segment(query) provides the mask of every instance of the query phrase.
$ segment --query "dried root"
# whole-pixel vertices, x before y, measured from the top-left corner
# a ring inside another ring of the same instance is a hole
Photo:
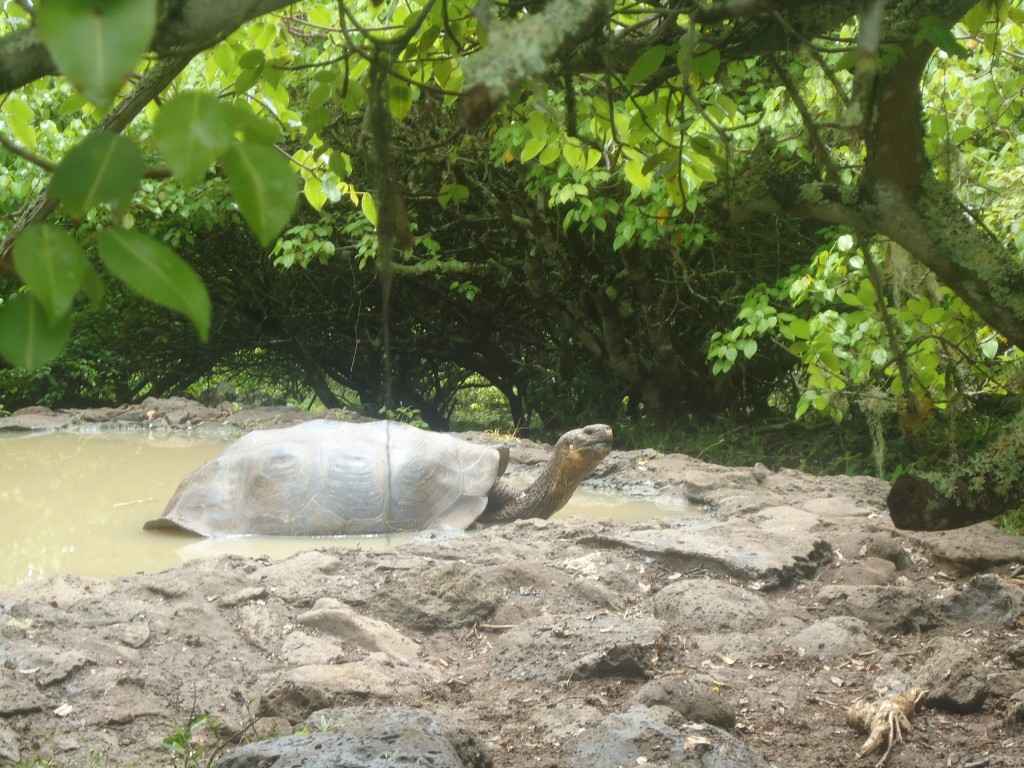
[[[903,693],[892,695],[875,703],[862,700],[854,703],[847,711],[847,721],[850,726],[869,735],[857,755],[862,757],[876,750],[885,743],[885,750],[881,758],[876,764],[875,768],[881,768],[887,761],[894,744],[904,742],[903,733],[913,730],[909,719],[926,692],[921,689],[913,688]]]

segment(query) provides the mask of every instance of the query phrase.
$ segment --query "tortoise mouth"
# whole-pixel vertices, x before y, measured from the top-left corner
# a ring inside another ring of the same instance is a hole
[[[612,450],[612,443],[608,439],[577,446],[576,451],[581,454],[591,455],[598,454],[603,457],[609,454]]]

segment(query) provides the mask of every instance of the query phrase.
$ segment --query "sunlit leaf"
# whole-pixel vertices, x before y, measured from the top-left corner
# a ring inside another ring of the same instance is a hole
[[[36,143],[36,132],[32,125],[36,118],[32,109],[26,101],[21,98],[16,97],[7,99],[3,105],[3,109],[6,126],[16,139],[27,148],[32,149]]]
[[[234,124],[231,110],[218,99],[210,94],[191,91],[185,91],[177,95],[161,108],[154,122],[152,132],[153,140],[168,166],[183,185],[188,186],[201,178],[210,165],[227,149],[232,140]]]
[[[123,83],[149,47],[157,23],[157,0],[47,0],[36,5],[36,29],[60,70],[87,99],[101,107],[110,104]]]
[[[651,183],[651,177],[643,172],[642,167],[642,163],[638,161],[627,161],[624,166],[626,177],[633,185],[646,192],[650,187]]]
[[[328,198],[324,190],[323,185],[316,177],[311,176],[305,180],[303,187],[303,193],[306,199],[313,208],[319,212],[326,203]]]
[[[203,341],[208,339],[211,318],[211,305],[205,286],[193,269],[170,248],[142,233],[116,228],[107,228],[101,233],[99,241],[99,255],[108,270],[127,285],[151,301],[179,312],[191,320]]]
[[[67,153],[54,172],[49,185],[49,194],[62,202],[68,214],[75,218],[82,218],[88,210],[103,202],[116,209],[128,205],[144,172],[144,159],[141,151],[136,144],[124,136],[103,132],[90,135]]]
[[[525,145],[520,155],[521,162],[527,162],[537,155],[547,146],[547,142],[541,138],[532,138]]]
[[[86,256],[74,238],[58,227],[47,224],[36,223],[28,226],[15,242],[13,250],[13,261],[19,275],[45,310],[51,322],[59,319],[67,313],[82,283],[86,265]]]
[[[240,143],[227,152],[222,160],[232,192],[242,214],[262,245],[269,245],[287,224],[295,209],[298,198],[298,183],[296,174],[292,172],[289,161],[274,148],[258,144]]]
[[[362,194],[360,204],[364,215],[371,225],[376,227],[377,223],[377,211],[375,203],[369,192]]]
[[[33,369],[50,361],[58,355],[69,337],[72,324],[70,315],[63,316],[55,322],[51,322],[44,307],[30,292],[13,295],[0,306],[0,355],[16,366],[27,369]]]

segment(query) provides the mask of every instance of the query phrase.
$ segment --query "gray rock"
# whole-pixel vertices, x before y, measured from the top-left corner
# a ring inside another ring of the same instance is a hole
[[[928,643],[927,650],[931,655],[915,669],[915,684],[928,691],[924,700],[927,706],[956,714],[965,714],[979,711],[990,693],[986,669],[974,651],[955,639],[946,637],[935,639]]]
[[[663,588],[653,599],[654,614],[672,625],[682,626],[688,629],[699,628],[702,632],[713,631],[746,630],[768,622],[773,618],[774,612],[763,596],[746,588],[713,579],[679,580]]]
[[[804,500],[800,504],[801,508],[824,519],[847,518],[866,518],[875,511],[870,507],[845,496],[836,496]]]
[[[951,531],[927,532],[900,531],[903,536],[937,565],[947,570],[962,574],[977,572],[991,572],[1000,567],[1019,562],[1024,554],[1024,543],[1020,537],[1004,534],[988,523],[982,523]]]
[[[399,632],[387,622],[360,615],[349,606],[332,598],[325,598],[318,601],[312,610],[302,614],[297,619],[298,623],[344,641],[349,641],[368,651],[380,651],[390,657],[403,661],[411,661],[419,655],[419,646],[415,641]]]
[[[733,517],[723,521],[709,518],[668,520],[663,518],[652,522],[657,528],[634,527],[604,534],[609,542],[638,550],[659,560],[666,561],[679,570],[701,567],[724,575],[754,582],[766,588],[781,586],[800,576],[809,576],[820,564],[830,561],[833,555],[831,547],[819,534],[820,522],[816,516],[792,507],[774,507],[762,510],[752,519],[745,517]]]
[[[0,431],[52,431],[64,429],[73,424],[73,418],[71,414],[64,412],[56,412],[41,406],[30,406],[16,411],[6,418],[0,418]]]
[[[894,564],[898,570],[904,570],[912,565],[911,558],[900,542],[895,537],[895,532],[887,521],[888,530],[880,531],[857,529],[841,531],[830,539],[833,546],[843,557],[846,561],[854,561],[861,558],[872,557],[888,560]]]
[[[860,619],[850,616],[836,616],[823,619],[803,629],[788,639],[786,643],[793,651],[803,652],[821,660],[832,659],[870,650],[875,647],[868,624]]]
[[[480,740],[456,722],[429,712],[413,708],[351,708],[320,711],[310,715],[308,726],[312,732],[324,725],[328,730],[253,742],[235,749],[223,756],[217,763],[218,768],[393,768],[397,766],[429,766],[433,768],[492,768],[493,763]]]
[[[0,666],[0,717],[4,717],[40,711],[46,706],[46,701],[28,676]]]
[[[436,672],[426,665],[414,665],[398,663],[382,653],[374,653],[361,660],[339,664],[314,664],[289,669],[281,673],[271,673],[262,687],[268,692],[260,703],[259,710],[262,715],[286,717],[294,723],[316,710],[334,706],[353,699],[362,700],[376,699],[385,702],[404,696],[419,698],[435,678]]]
[[[488,580],[482,568],[462,562],[445,562],[430,561],[418,571],[399,574],[384,582],[368,596],[365,605],[371,606],[374,613],[399,626],[425,632],[467,626],[485,620],[493,614],[500,602],[500,587]],[[358,607],[363,605],[354,599],[348,602]]]
[[[877,630],[886,633],[913,633],[934,628],[941,624],[940,612],[926,595],[910,587],[830,585],[822,588],[817,595],[818,602],[833,612],[838,611],[859,618]]]
[[[645,765],[649,768],[684,768],[690,766],[704,768],[767,768],[767,764],[740,740],[723,730],[711,725],[689,723],[680,715],[669,707],[634,705],[624,712],[610,715],[586,728],[569,747],[571,755],[568,762],[574,768],[619,768],[623,766]]]
[[[941,595],[939,603],[945,611],[948,617],[954,621],[987,624],[1012,628],[1018,619],[1024,612],[1024,589],[1012,583],[1000,579],[992,574],[981,574],[973,578],[963,587]]]
[[[663,634],[662,622],[651,619],[624,620],[612,615],[601,615],[589,620],[575,616],[543,616],[527,619],[500,637],[495,643],[494,651],[486,659],[486,663],[498,679],[554,682],[603,677],[643,678],[656,656],[656,647]]]
[[[650,707],[660,705],[673,709],[689,721],[703,722],[723,728],[732,728],[736,723],[736,707],[724,694],[719,684],[708,675],[697,673],[689,675],[672,675],[659,678],[644,685],[633,697],[633,702]]]
[[[1021,641],[1008,648],[1006,653],[1006,657],[1010,664],[1019,669],[1024,668],[1024,641]]]
[[[772,626],[751,630],[741,630],[710,634],[697,633],[689,635],[689,640],[701,654],[703,660],[713,664],[723,663],[723,657],[742,664],[769,663],[770,658],[787,648],[786,641],[807,625],[800,617],[780,615]]]
[[[869,556],[852,562],[846,562],[836,570],[835,582],[851,585],[887,585],[895,582],[897,569],[895,563],[887,559]]]
[[[19,741],[15,733],[6,726],[0,723],[0,765],[14,765],[20,762],[20,754]]]

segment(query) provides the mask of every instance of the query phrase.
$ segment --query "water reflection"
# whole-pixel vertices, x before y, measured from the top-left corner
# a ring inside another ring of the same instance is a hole
[[[157,571],[178,565],[186,558],[226,553],[282,557],[301,550],[332,544],[380,549],[394,546],[410,536],[307,538],[244,537],[206,542],[184,534],[143,532],[142,523],[160,514],[183,476],[222,451],[226,441],[179,434],[132,432],[59,433],[0,435],[0,585],[38,579],[60,573],[106,578],[142,571]],[[635,520],[671,514],[648,502],[630,502],[581,490],[558,516],[583,515]]]

